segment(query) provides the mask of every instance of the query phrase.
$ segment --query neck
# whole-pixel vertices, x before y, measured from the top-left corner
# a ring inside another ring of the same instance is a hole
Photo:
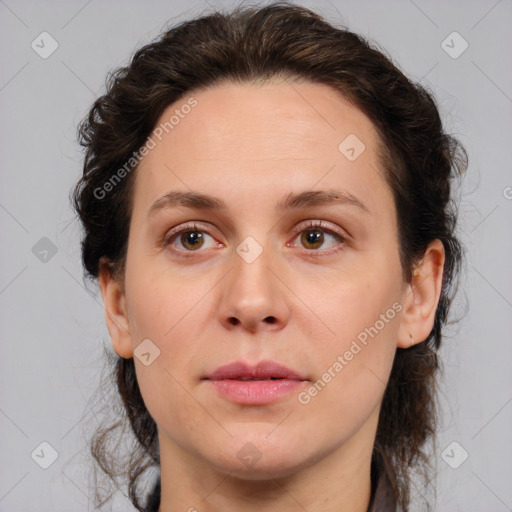
[[[161,504],[158,512],[215,512],[219,511],[228,512],[295,512],[302,509],[311,512],[368,512],[371,494],[371,458],[373,443],[368,443],[368,432],[364,432],[365,427],[373,432],[375,428],[372,421],[347,442],[324,456],[318,455],[318,461],[304,461],[300,470],[296,465],[286,473],[277,476],[269,469],[264,477],[260,474],[256,479],[240,478],[234,470],[223,471],[203,459],[183,450],[168,438],[159,434],[161,469]]]

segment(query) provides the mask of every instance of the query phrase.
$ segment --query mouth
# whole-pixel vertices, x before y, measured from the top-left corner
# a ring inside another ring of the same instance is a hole
[[[231,363],[220,367],[208,375],[202,378],[222,397],[232,402],[248,405],[263,405],[276,401],[305,386],[309,380],[298,372],[276,362],[270,361],[263,361],[253,366],[240,362]]]
[[[277,380],[281,379],[296,380],[309,380],[298,372],[291,369],[279,363],[272,361],[262,361],[255,365],[250,365],[241,361],[240,361],[221,366],[214,371],[203,378],[209,380],[240,380],[244,381],[253,380]]]

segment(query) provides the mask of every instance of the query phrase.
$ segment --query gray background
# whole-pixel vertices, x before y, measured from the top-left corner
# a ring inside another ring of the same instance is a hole
[[[68,203],[68,192],[81,173],[81,154],[75,140],[76,126],[97,96],[103,92],[107,70],[126,64],[133,51],[156,36],[170,19],[173,23],[210,11],[210,6],[230,8],[235,2],[172,2],[28,1],[0,0],[0,33],[2,52],[0,86],[0,108],[3,124],[0,141],[1,167],[0,208],[1,243],[0,298],[1,329],[0,398],[0,512],[93,510],[84,443],[98,420],[89,400],[97,387],[103,362],[102,347],[109,344],[100,295],[94,287],[84,288],[79,251],[80,230]],[[509,264],[512,245],[512,179],[511,164],[512,76],[509,57],[512,46],[512,1],[470,1],[333,1],[304,3],[335,23],[344,22],[349,28],[379,42],[412,79],[419,80],[436,94],[447,130],[458,135],[469,151],[470,166],[461,191],[461,237],[468,250],[466,268],[454,313],[466,314],[459,326],[452,329],[442,351],[445,372],[442,389],[442,412],[437,455],[437,507],[438,511],[512,511],[512,445],[509,433],[512,422],[511,333],[512,323],[512,272]],[[60,46],[51,56],[44,60],[30,46],[42,31],[48,31]],[[42,469],[30,455],[45,440],[58,451],[58,459],[47,469]],[[440,43],[457,30],[470,46],[457,59],[447,55]],[[455,470],[442,457],[443,450],[455,441],[459,444],[447,453],[459,463],[465,450],[470,456]],[[114,503],[114,510],[133,510],[121,495]],[[47,236],[57,253],[42,252],[49,247]]]

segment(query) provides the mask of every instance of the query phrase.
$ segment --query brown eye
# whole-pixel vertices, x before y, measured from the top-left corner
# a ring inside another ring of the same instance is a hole
[[[196,250],[203,246],[204,240],[203,234],[199,231],[194,230],[190,230],[182,233],[180,239],[183,246],[187,249]]]
[[[309,221],[308,225],[301,224],[296,231],[295,239],[300,239],[300,243],[297,242],[291,246],[301,246],[306,250],[306,254],[313,256],[317,256],[330,255],[342,250],[346,242],[345,236],[333,229],[326,227],[322,221]]]
[[[324,239],[324,235],[322,231],[317,229],[309,229],[303,231],[301,235],[301,243],[307,248],[312,249],[316,249],[322,246]]]
[[[206,249],[217,248],[223,245],[216,242],[213,236],[208,233],[207,228],[193,223],[192,224],[184,225],[174,229],[165,235],[162,241],[162,246],[168,249],[176,255],[185,255],[194,252],[203,253]]]

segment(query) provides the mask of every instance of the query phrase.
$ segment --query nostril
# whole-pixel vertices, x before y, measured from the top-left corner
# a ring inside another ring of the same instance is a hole
[[[240,322],[239,321],[236,317],[231,317],[230,320],[229,320],[232,325],[236,325]]]
[[[276,318],[272,316],[268,316],[270,317],[266,317],[265,320],[268,323],[272,324],[276,322]]]

